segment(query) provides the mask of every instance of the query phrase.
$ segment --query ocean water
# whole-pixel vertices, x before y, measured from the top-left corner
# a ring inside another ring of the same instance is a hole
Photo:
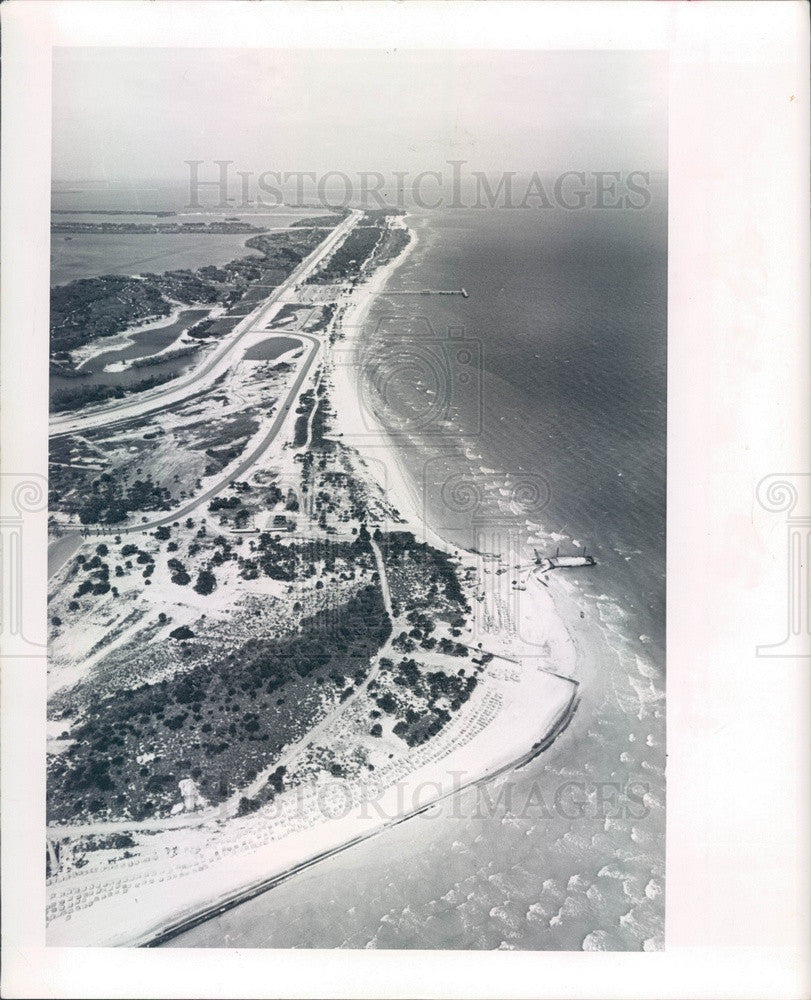
[[[665,477],[666,465],[666,207],[662,193],[647,211],[528,212],[462,211],[411,218],[420,241],[404,267],[395,273],[387,291],[466,287],[469,296],[392,295],[378,299],[369,323],[370,358],[379,355],[385,389],[383,417],[398,434],[433,523],[459,529],[448,536],[463,545],[476,515],[507,508],[513,517],[525,512],[523,529],[560,537],[562,552],[579,550],[573,542],[583,542],[620,589],[616,594],[662,655],[664,643]],[[424,338],[425,376],[406,363],[400,380],[393,336]],[[463,475],[477,481],[477,509],[466,509],[457,524],[452,489]],[[527,494],[513,502],[517,484],[523,483]]]
[[[664,947],[665,742],[666,190],[662,183],[648,209],[639,211],[447,211],[412,215],[419,243],[376,302],[363,335],[368,349],[364,393],[397,439],[414,488],[431,523],[454,545],[476,545],[480,538],[517,538],[519,563],[539,552],[592,553],[596,567],[554,574],[549,585],[576,648],[589,652],[578,663],[581,702],[569,727],[549,749],[523,769],[358,845],[170,942],[174,946],[645,950]],[[396,294],[466,287],[469,297]]]

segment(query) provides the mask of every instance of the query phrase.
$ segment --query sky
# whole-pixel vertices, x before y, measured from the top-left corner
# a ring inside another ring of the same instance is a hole
[[[53,176],[55,180],[181,179],[189,176],[184,160],[230,160],[243,171],[410,171],[438,169],[449,159],[464,159],[472,170],[529,172],[556,170],[665,170],[667,165],[667,65],[662,53],[459,50],[361,50],[121,48],[65,48],[53,50]]]

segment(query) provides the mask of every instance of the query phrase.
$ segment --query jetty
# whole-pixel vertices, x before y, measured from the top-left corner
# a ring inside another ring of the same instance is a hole
[[[393,296],[422,295],[420,296],[436,295],[469,297],[469,292],[464,287],[457,289],[436,289],[392,290],[393,291],[383,290],[371,294],[386,296],[386,297]]]

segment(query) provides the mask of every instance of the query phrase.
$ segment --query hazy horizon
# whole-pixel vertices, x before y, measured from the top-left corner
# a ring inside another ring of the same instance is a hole
[[[667,66],[664,54],[653,52],[430,50],[88,49],[56,48],[53,59],[52,175],[54,182],[184,181],[189,175],[185,160],[202,160],[210,171],[215,160],[233,160],[233,170],[342,172],[439,170],[450,160],[465,160],[469,171],[526,173],[566,170],[667,170]]]

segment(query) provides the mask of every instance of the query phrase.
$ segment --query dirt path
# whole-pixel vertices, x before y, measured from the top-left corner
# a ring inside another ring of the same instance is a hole
[[[200,825],[208,821],[226,818],[235,815],[242,797],[254,797],[264,787],[272,773],[280,766],[288,767],[305,748],[313,744],[367,689],[369,684],[380,671],[380,660],[391,653],[391,644],[395,633],[393,627],[391,635],[375,656],[368,674],[351,695],[337,705],[315,726],[299,740],[286,748],[279,758],[266,768],[247,786],[236,791],[222,804],[193,813],[138,821],[128,820],[72,825],[68,824],[47,826],[48,839],[56,840],[88,835],[101,836],[117,832],[160,831]],[[385,608],[394,627],[394,621],[390,592],[383,557],[377,542],[372,538],[370,542],[379,574],[381,589]]]

